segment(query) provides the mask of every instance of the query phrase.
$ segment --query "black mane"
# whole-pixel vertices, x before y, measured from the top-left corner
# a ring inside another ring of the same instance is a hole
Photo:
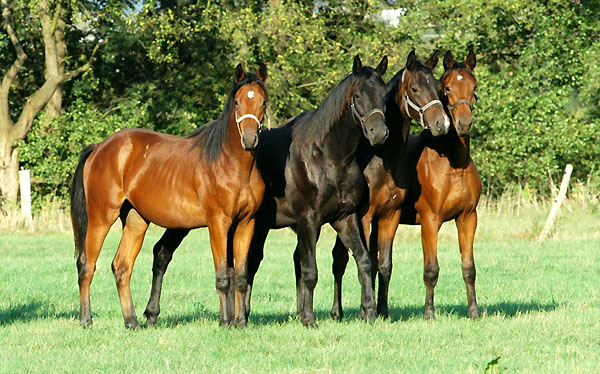
[[[348,102],[350,98],[349,91],[358,79],[368,79],[375,73],[374,69],[370,67],[363,67],[358,75],[351,74],[344,78],[330,93],[317,109],[303,113],[289,123],[295,125],[293,132],[294,139],[300,144],[305,144],[315,142],[319,142],[323,140],[331,128],[341,117],[346,109],[349,108]]]
[[[245,85],[253,82],[258,83],[265,93],[267,94],[264,84],[255,74],[246,72],[243,79],[233,87],[229,94],[221,114],[218,119],[208,122],[192,132],[187,138],[196,137],[191,148],[198,147],[200,150],[200,158],[207,161],[212,162],[216,161],[222,152],[223,143],[228,134],[228,122],[233,106],[234,97],[239,88]]]

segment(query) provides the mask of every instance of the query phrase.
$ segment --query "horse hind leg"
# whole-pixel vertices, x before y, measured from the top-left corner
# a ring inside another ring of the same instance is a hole
[[[332,267],[332,272],[334,276],[334,292],[333,305],[329,316],[334,320],[341,321],[343,317],[342,298],[342,281],[349,258],[348,251],[338,236],[332,251],[333,262]]]
[[[122,237],[116,254],[112,263],[112,268],[120,300],[125,326],[132,329],[137,329],[139,325],[135,312],[130,289],[130,281],[134,263],[137,256],[141,248],[148,224],[134,209],[126,209],[122,211],[121,218],[124,223]]]
[[[468,316],[472,318],[478,318],[480,315],[475,289],[476,271],[473,254],[473,247],[474,237],[477,225],[477,213],[475,212],[466,215],[462,215],[456,219],[456,223],[458,231],[459,242],[462,264],[462,270],[463,278],[465,282],[468,301]]]
[[[344,246],[351,249],[357,265],[360,285],[361,285],[361,305],[360,318],[372,322],[377,318],[375,301],[371,275],[372,267],[370,257],[362,238],[357,215],[353,214],[332,223],[332,227],[336,230]]]
[[[85,240],[84,248],[79,255],[77,262],[79,290],[80,292],[80,324],[85,327],[90,326],[92,322],[90,300],[90,287],[94,274],[98,257],[104,241],[112,225],[117,217],[116,212],[114,219],[97,219],[92,215],[89,220]]]
[[[151,294],[146,308],[144,312],[148,325],[154,325],[160,313],[160,300],[162,287],[163,277],[172,258],[174,252],[178,247],[189,232],[188,230],[175,230],[167,229],[161,238],[155,245],[153,251],[154,256],[153,265],[153,276]]]

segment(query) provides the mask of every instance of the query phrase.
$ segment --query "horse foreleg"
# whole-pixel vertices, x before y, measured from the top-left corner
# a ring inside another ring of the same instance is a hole
[[[439,272],[439,267],[437,257],[437,249],[438,233],[440,226],[438,218],[433,214],[422,214],[421,230],[423,254],[424,256],[424,272],[423,277],[426,288],[426,295],[424,311],[424,318],[427,319],[435,318],[434,305],[434,289],[437,283]]]
[[[153,265],[153,275],[151,293],[144,315],[147,319],[148,325],[154,325],[160,312],[160,301],[163,277],[172,258],[174,252],[178,247],[182,241],[189,232],[189,230],[179,230],[167,229],[161,238],[154,246],[153,252],[154,256]]]
[[[234,236],[233,245],[234,269],[235,291],[235,305],[229,305],[235,308],[234,320],[233,322],[236,327],[245,327],[247,323],[246,303],[248,288],[248,257],[249,249],[253,236],[255,224],[255,220],[252,219],[238,223]]]
[[[134,209],[130,209],[124,219],[124,226],[121,240],[116,254],[112,263],[112,268],[120,300],[125,326],[129,328],[135,329],[139,327],[139,323],[136,316],[130,289],[130,282],[133,266],[136,258],[141,248],[148,224]]]
[[[468,316],[472,318],[476,318],[480,316],[475,289],[476,271],[473,254],[473,245],[477,224],[477,214],[476,211],[469,214],[459,216],[456,220],[456,224],[458,231],[459,242],[462,264],[462,273],[466,286],[468,302]]]
[[[374,292],[372,285],[371,270],[371,262],[366,248],[362,238],[357,215],[353,214],[334,222],[332,225],[345,247],[350,248],[357,264],[359,280],[361,285],[361,310],[360,315],[362,319],[367,319],[374,322],[377,317],[375,305]]]
[[[227,327],[232,322],[229,318],[230,314],[228,308],[227,296],[230,288],[230,278],[228,274],[227,251],[228,232],[232,222],[226,217],[221,216],[219,217],[213,217],[213,221],[208,224],[211,247],[215,269],[215,284],[217,292],[219,296],[220,304],[220,326]]]
[[[332,319],[339,321],[343,318],[342,297],[342,280],[349,258],[347,249],[338,236],[332,251],[333,262],[332,266],[332,270],[334,277],[334,292],[333,305],[330,314]]]
[[[316,261],[316,244],[320,232],[320,228],[315,217],[303,217],[297,224],[297,234],[298,242],[297,249],[300,267],[300,278],[297,297],[300,311],[299,316],[305,326],[315,326],[315,319],[313,311],[313,303],[314,289],[318,281],[318,271]]]
[[[116,218],[116,213],[113,221],[100,220],[90,217],[86,234],[84,250],[79,255],[77,259],[78,279],[80,295],[80,324],[85,327],[90,326],[92,322],[90,300],[90,287],[96,267],[96,263],[103,243],[109,231],[112,224]]]
[[[400,220],[400,212],[396,211],[392,216],[378,219],[378,236],[377,241],[378,249],[377,266],[379,278],[377,309],[378,314],[387,319],[389,315],[388,298],[389,285],[392,271],[392,250],[394,237]]]

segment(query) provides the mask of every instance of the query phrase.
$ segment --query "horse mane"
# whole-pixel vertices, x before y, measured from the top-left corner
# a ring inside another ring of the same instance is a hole
[[[233,107],[233,103],[235,95],[239,88],[250,83],[258,83],[267,96],[267,93],[264,84],[255,74],[246,72],[243,79],[238,83],[234,85],[229,94],[221,114],[218,119],[209,122],[201,126],[188,135],[188,138],[196,137],[190,149],[196,147],[200,148],[200,159],[212,162],[216,161],[222,152],[223,144],[228,135],[228,123]]]
[[[358,79],[367,79],[375,72],[373,68],[364,66],[358,75],[351,74],[347,76],[337,85],[333,89],[323,102],[315,110],[303,113],[289,123],[295,124],[293,131],[293,138],[301,144],[305,144],[322,141],[335,123],[339,121],[344,112],[348,107],[349,96],[348,94],[351,88]]]

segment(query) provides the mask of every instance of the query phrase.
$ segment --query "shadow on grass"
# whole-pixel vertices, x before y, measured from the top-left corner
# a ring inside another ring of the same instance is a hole
[[[19,322],[28,322],[43,319],[77,319],[78,311],[57,310],[56,306],[47,302],[35,301],[12,306],[8,309],[0,310],[0,326],[10,325]],[[555,302],[550,303],[528,302],[512,302],[508,301],[489,305],[480,305],[481,311],[488,316],[498,316],[510,318],[532,312],[549,312],[558,308],[559,304]],[[191,313],[178,314],[159,317],[158,326],[173,327],[193,323],[204,320],[219,323],[219,313],[197,305],[197,310]],[[250,324],[259,325],[281,324],[293,321],[300,322],[295,313],[283,312],[263,313],[254,309],[250,316]],[[391,322],[398,322],[416,318],[422,318],[423,306],[419,305],[396,306],[392,305],[389,312]],[[436,315],[451,315],[467,318],[467,305],[449,305],[443,304],[436,306]],[[360,320],[359,308],[345,308],[344,313],[344,321]],[[314,314],[318,321],[323,321],[329,319],[329,310],[317,309]],[[139,321],[143,323],[143,318]]]
[[[555,302],[550,303],[528,302],[502,302],[497,304],[485,305],[480,305],[481,312],[488,316],[498,316],[512,318],[532,312],[550,312],[558,308],[559,304]],[[201,308],[197,311],[189,314],[170,315],[163,318],[159,317],[158,326],[173,327],[205,320],[218,323],[219,319],[219,313]],[[254,311],[250,314],[249,324],[260,325],[281,324],[294,321],[300,323],[295,313],[264,313]],[[423,306],[419,305],[409,305],[407,306],[391,306],[389,312],[390,322],[399,322],[417,318],[422,318]],[[454,316],[467,319],[467,305],[455,305],[442,305],[436,306],[436,316],[444,315]],[[355,321],[360,320],[360,308],[345,308],[343,321]],[[329,319],[329,310],[315,310],[315,316],[318,323]]]
[[[0,326],[10,325],[19,322],[28,322],[43,319],[73,319],[77,318],[78,311],[63,311],[57,310],[55,306],[47,302],[34,301],[34,302],[19,304],[4,310],[0,310]]]

